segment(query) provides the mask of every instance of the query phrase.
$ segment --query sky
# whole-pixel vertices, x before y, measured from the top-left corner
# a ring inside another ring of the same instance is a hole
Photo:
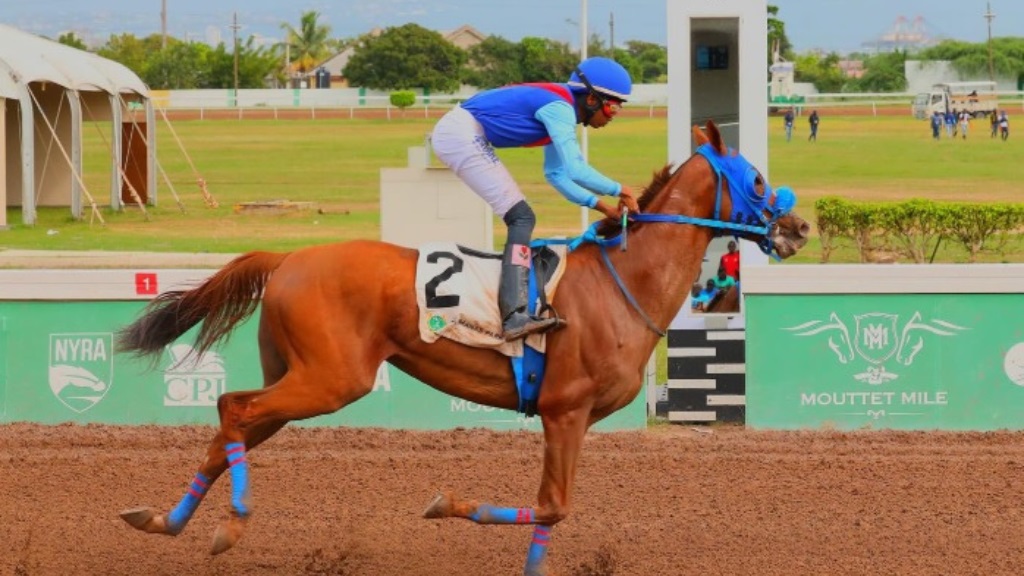
[[[583,4],[587,5],[587,27],[606,41],[642,40],[662,44],[667,42],[666,2],[694,0],[232,0],[167,0],[168,34],[178,38],[202,41],[231,40],[233,13],[238,12],[239,35],[280,39],[282,21],[297,26],[302,11],[317,10],[336,38],[354,37],[376,27],[396,26],[412,22],[434,30],[451,31],[466,23],[485,33],[516,41],[528,35],[563,41],[578,47]],[[865,49],[871,41],[890,31],[901,16],[908,27],[920,16],[930,35],[980,43],[987,38],[986,0],[768,0],[779,8],[779,18],[785,22],[787,34],[797,53],[815,49],[844,53]],[[69,29],[88,41],[102,43],[112,34],[126,32],[142,36],[160,31],[161,0],[0,0],[0,22],[53,37]],[[1024,0],[989,0],[993,14],[992,35],[1024,37]]]

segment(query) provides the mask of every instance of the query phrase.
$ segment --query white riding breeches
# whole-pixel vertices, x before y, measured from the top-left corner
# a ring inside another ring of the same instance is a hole
[[[442,117],[433,129],[431,141],[433,153],[476,193],[486,201],[497,215],[502,217],[516,204],[525,199],[520,189],[486,137],[483,127],[471,114],[460,106],[456,106]]]

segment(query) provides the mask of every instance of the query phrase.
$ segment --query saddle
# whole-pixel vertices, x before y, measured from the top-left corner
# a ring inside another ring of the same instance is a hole
[[[505,342],[502,338],[502,324],[497,300],[502,254],[472,249],[449,242],[435,242],[419,247],[415,286],[419,311],[419,331],[424,342],[433,342],[442,337],[473,347],[494,349],[509,357],[523,356],[524,344],[543,354],[546,340],[544,333],[531,335],[524,340]],[[565,268],[566,245],[533,247],[528,309],[533,314],[557,314],[550,305]]]
[[[420,247],[416,273],[415,287],[419,312],[419,331],[423,341],[430,343],[442,337],[470,346],[496,350],[509,357],[519,398],[517,410],[530,418],[537,413],[538,398],[546,367],[546,334],[532,334],[523,339],[506,343],[502,337],[502,321],[497,301],[502,255],[468,248],[452,243],[430,243]],[[562,243],[531,247],[531,271],[529,284],[528,311],[534,315],[549,313],[559,317],[550,303],[564,272],[568,247]]]

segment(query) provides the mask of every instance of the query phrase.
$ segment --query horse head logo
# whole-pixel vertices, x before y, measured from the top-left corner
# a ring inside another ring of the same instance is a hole
[[[856,326],[855,339],[851,338],[850,329],[833,311],[827,321],[815,320],[784,329],[798,336],[811,336],[828,332],[828,346],[843,364],[849,363],[857,355],[875,366],[863,373],[856,375],[857,379],[873,384],[878,384],[897,378],[895,374],[885,371],[883,364],[893,358],[901,365],[909,366],[924,346],[924,332],[942,336],[954,336],[967,328],[942,320],[922,321],[920,312],[916,312],[900,331],[898,325],[899,315],[874,312],[855,316]]]
[[[835,312],[831,312],[828,322],[817,320],[811,321],[794,327],[784,328],[798,336],[810,336],[829,331],[828,342],[828,347],[834,352],[841,363],[845,364],[853,360],[855,354],[848,328],[838,317]]]
[[[941,320],[932,320],[928,322],[921,322],[921,314],[917,311],[903,328],[902,333],[896,353],[896,360],[903,365],[910,365],[916,355],[920,352],[924,345],[924,339],[920,332],[927,332],[942,336],[955,336],[961,331],[969,329]]]

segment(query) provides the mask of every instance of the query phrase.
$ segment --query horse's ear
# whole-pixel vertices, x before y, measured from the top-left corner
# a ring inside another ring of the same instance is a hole
[[[714,148],[718,151],[719,155],[724,156],[728,154],[728,148],[723,139],[719,130],[714,122],[709,119],[706,124],[705,130],[708,140]]]
[[[708,136],[706,135],[698,125],[692,125],[692,135],[694,143],[695,148],[700,146],[709,142]]]

